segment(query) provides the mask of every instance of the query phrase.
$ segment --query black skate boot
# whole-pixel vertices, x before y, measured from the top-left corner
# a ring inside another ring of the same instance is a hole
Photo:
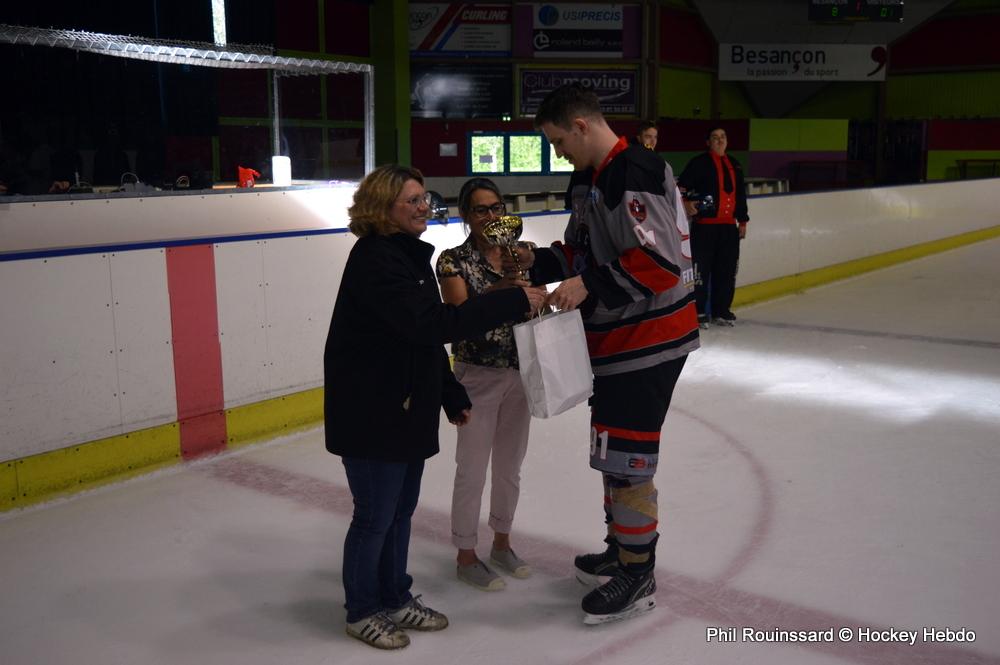
[[[655,595],[656,587],[653,568],[649,567],[645,572],[631,571],[625,568],[618,568],[611,580],[587,594],[582,601],[582,607],[585,613],[584,624],[595,625],[634,617],[655,609]]]
[[[576,556],[574,561],[576,570],[576,577],[581,583],[592,586],[597,586],[607,581],[619,569],[618,550],[617,542],[612,537],[606,537],[605,542],[609,545],[604,553],[587,554]]]

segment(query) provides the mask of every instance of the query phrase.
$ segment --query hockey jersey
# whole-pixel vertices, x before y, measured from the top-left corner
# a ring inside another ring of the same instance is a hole
[[[571,213],[563,241],[546,248],[536,249],[532,276],[534,283],[546,283],[580,275],[590,295],[581,306],[593,371],[597,375],[609,375],[642,369],[685,355],[699,347],[698,326],[693,294],[694,274],[692,266],[688,222],[670,167],[655,153],[640,146],[631,146],[621,137],[601,168],[574,172],[566,195]]]

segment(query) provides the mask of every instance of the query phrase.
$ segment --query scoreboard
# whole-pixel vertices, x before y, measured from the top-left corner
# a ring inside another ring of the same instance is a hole
[[[809,0],[809,20],[820,22],[868,21],[881,22],[903,22],[903,0]]]

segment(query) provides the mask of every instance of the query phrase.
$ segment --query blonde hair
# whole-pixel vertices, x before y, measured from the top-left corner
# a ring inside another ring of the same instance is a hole
[[[412,179],[424,185],[423,174],[415,168],[394,164],[389,164],[378,167],[363,179],[353,197],[353,204],[348,210],[350,222],[347,228],[359,238],[374,234],[388,235],[397,229],[391,219],[390,212],[405,183]]]

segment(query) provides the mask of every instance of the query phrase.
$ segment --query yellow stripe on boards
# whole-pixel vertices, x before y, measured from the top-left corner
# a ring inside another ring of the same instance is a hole
[[[0,463],[0,511],[2,511],[16,506],[18,496],[17,489],[17,479],[14,461]]]
[[[146,473],[181,461],[179,425],[175,422],[161,426],[79,444],[62,449],[0,463],[0,511],[21,507]],[[237,447],[311,427],[321,423],[323,415],[323,388],[317,388],[226,410],[228,447]]]
[[[233,448],[314,426],[320,423],[323,417],[323,388],[317,388],[226,410],[226,419],[229,447]]]
[[[80,491],[148,472],[180,461],[179,429],[176,422],[164,425],[76,445],[11,461],[4,464],[14,470],[14,494],[9,496],[9,474],[5,468],[0,476],[0,485],[3,489],[3,509],[24,506],[50,499],[63,494]]]
[[[735,294],[733,306],[738,307],[799,292],[803,290],[919,258],[993,238],[1000,237],[1000,225],[908,247],[780,278],[738,287]]]

